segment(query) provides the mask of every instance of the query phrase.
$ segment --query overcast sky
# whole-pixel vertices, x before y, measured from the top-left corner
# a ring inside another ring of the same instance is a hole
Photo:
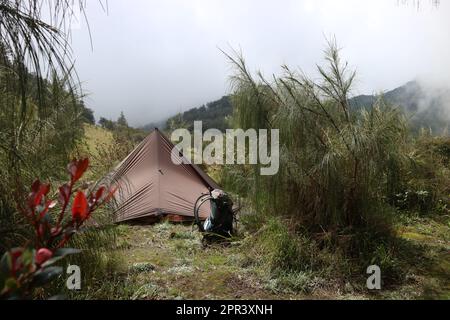
[[[229,92],[230,65],[217,47],[229,51],[230,47],[241,49],[251,69],[259,69],[266,75],[279,74],[281,64],[297,67],[313,75],[315,63],[321,63],[326,36],[335,35],[342,49],[342,55],[358,72],[354,94],[371,93],[394,88],[418,77],[441,83],[450,81],[450,1],[442,0],[438,8],[433,7],[428,0],[423,0],[419,11],[413,4],[401,5],[402,0],[276,0],[108,0],[109,12],[105,13],[95,1],[90,1],[87,11],[93,43],[91,50],[88,28],[84,22],[74,30],[72,43],[78,73],[88,97],[85,102],[94,110],[97,119],[101,116],[116,119],[122,109],[132,125],[142,125],[219,98]]]

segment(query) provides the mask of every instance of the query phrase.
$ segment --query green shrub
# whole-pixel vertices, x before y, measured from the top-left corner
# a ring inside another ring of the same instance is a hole
[[[226,182],[233,179],[224,179],[226,186],[239,193],[239,189],[246,189],[254,211],[275,216],[285,216],[292,217],[311,233],[339,233],[347,228],[367,228],[371,217],[392,193],[397,192],[400,187],[399,176],[409,159],[407,155],[407,128],[404,116],[393,107],[388,105],[380,98],[373,107],[354,111],[348,102],[354,76],[340,60],[336,44],[331,43],[326,55],[327,66],[318,68],[322,80],[314,81],[283,66],[284,74],[270,82],[259,74],[257,80],[250,74],[242,58],[230,58],[238,70],[233,78],[234,89],[232,100],[234,108],[233,119],[235,126],[244,129],[278,129],[280,137],[280,170],[275,176],[261,176],[259,165],[225,169],[225,176],[247,178],[238,185]]]

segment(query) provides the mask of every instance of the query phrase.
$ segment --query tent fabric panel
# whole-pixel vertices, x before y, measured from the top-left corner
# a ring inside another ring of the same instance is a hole
[[[182,215],[193,216],[193,210],[194,204],[198,197],[209,192],[207,183],[199,177],[192,165],[183,163],[181,158],[177,158],[178,165],[172,161],[172,151],[174,147],[172,143],[161,136],[160,142],[159,153],[160,189],[160,207],[168,212],[177,212]],[[198,215],[205,218],[210,215],[207,207],[203,205]]]
[[[121,222],[148,217],[171,216],[185,217],[182,219],[192,219],[194,203],[200,195],[209,193],[209,189],[218,188],[217,184],[199,168],[189,163],[183,163],[184,157],[175,157],[179,164],[173,164],[172,159],[172,151],[175,147],[159,130],[155,130],[126,157],[116,168],[112,175],[112,180],[120,186],[116,199],[116,221]],[[209,214],[209,205],[203,205],[199,213],[200,217],[204,220]]]
[[[179,152],[174,154],[177,165],[182,167],[191,173],[195,174],[201,178],[207,186],[213,189],[217,189],[220,188],[218,184],[196,165],[192,163],[188,160]],[[162,140],[164,150],[168,152],[170,156],[173,149],[176,148],[170,140],[158,131]],[[172,160],[170,164],[173,164]],[[182,156],[177,156],[177,154],[180,155]]]

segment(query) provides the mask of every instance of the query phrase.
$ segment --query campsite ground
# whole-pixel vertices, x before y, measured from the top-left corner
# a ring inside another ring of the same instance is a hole
[[[119,288],[113,298],[132,299],[277,299],[302,298],[302,295],[275,292],[269,289],[261,279],[258,269],[246,265],[245,259],[238,242],[230,246],[217,245],[204,248],[201,243],[201,235],[190,226],[186,225],[166,223],[160,223],[155,225],[141,226],[131,226],[123,225],[119,226],[119,246],[123,265],[122,276],[119,276],[114,285]],[[110,299],[112,296],[104,296]]]
[[[265,272],[263,267],[248,260],[242,238],[229,246],[218,245],[204,248],[201,243],[201,235],[191,226],[167,223],[144,226],[134,226],[122,225],[118,226],[119,240],[119,247],[113,254],[119,254],[120,271],[107,281],[96,284],[97,289],[89,288],[88,297],[106,299],[412,299],[431,298],[450,299],[450,227],[448,219],[440,222],[430,219],[417,218],[404,223],[399,228],[399,234],[405,239],[424,248],[433,263],[431,268],[424,268],[420,261],[408,271],[407,280],[403,285],[376,293],[360,292],[352,289],[350,285],[338,290],[319,287],[307,293],[286,288]]]

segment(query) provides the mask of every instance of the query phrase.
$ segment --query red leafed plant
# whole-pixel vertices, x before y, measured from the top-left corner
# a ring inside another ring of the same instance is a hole
[[[49,282],[62,273],[62,268],[53,264],[68,255],[78,253],[79,250],[64,247],[67,243],[85,224],[89,219],[93,212],[110,200],[114,196],[115,190],[107,190],[104,185],[95,190],[87,191],[75,186],[90,165],[88,159],[73,160],[68,166],[70,181],[58,188],[58,195],[56,200],[49,196],[51,188],[49,184],[44,184],[37,180],[32,184],[26,203],[19,204],[18,209],[27,219],[34,230],[34,239],[30,239],[23,247],[12,249],[4,254],[0,261],[0,298],[23,298],[32,294],[32,290]],[[71,206],[71,216],[66,213]]]

